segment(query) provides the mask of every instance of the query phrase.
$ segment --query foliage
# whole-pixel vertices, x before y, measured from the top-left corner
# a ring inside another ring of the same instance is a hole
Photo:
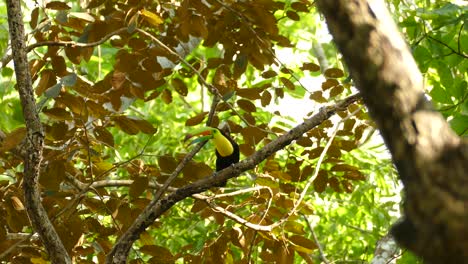
[[[46,137],[41,184],[44,204],[68,250],[78,263],[102,262],[117,238],[132,222],[153,197],[155,186],[162,185],[190,147],[182,141],[185,133],[206,121],[213,97],[221,97],[211,127],[227,121],[244,157],[248,156],[289,129],[294,119],[269,110],[289,97],[301,99],[302,107],[310,112],[347,96],[353,91],[334,49],[330,44],[323,45],[330,64],[336,67],[321,69],[310,50],[296,47],[297,43],[307,42],[306,34],[320,32],[323,27],[311,3],[307,1],[169,1],[108,1],[92,0],[85,7],[79,2],[51,2],[28,10],[30,18],[28,36],[32,43],[72,41],[79,44],[43,45],[29,53],[31,72]],[[370,261],[375,243],[384,234],[399,213],[394,169],[382,150],[374,147],[373,129],[365,111],[358,103],[310,131],[294,144],[273,155],[256,169],[230,181],[227,188],[214,188],[204,195],[217,196],[215,204],[196,197],[181,201],[140,237],[132,252],[131,259],[152,263],[181,261],[192,262],[246,263],[250,260],[261,262],[281,260],[287,263],[319,261],[318,245],[322,246],[329,260]],[[420,21],[428,13],[409,8],[401,12],[402,26],[412,43],[414,54],[432,87],[430,94],[459,134],[466,134],[466,96],[466,60],[460,60],[460,54],[441,55],[464,41],[466,34],[458,34],[458,40],[451,40],[464,27],[445,17],[463,13],[461,7],[446,5],[428,12],[439,19],[423,20],[440,35],[429,35]],[[24,137],[23,122],[9,64],[3,68],[1,111],[7,114],[0,122],[1,129],[6,135],[0,148],[1,177],[0,211],[8,217],[0,219],[0,252],[12,247],[16,240],[6,239],[10,233],[31,232],[21,189],[22,163],[16,151]],[[170,186],[179,187],[211,175],[214,162],[213,146],[206,146]],[[298,211],[271,232],[257,231],[227,217],[225,211],[231,212],[254,224],[267,225],[280,221],[293,207],[308,181],[314,181]],[[17,247],[4,258],[9,261],[32,262],[47,258],[38,240],[30,240],[24,247]],[[294,61],[281,61],[278,54],[285,51],[298,54]],[[315,177],[318,159],[328,141],[332,142]],[[0,30],[0,47],[5,51],[6,41]],[[312,226],[319,239],[313,240]],[[467,54],[460,44],[458,53]],[[313,75],[315,83],[305,83]],[[101,185],[89,189],[92,183]],[[302,29],[309,24],[311,31]]]
[[[404,10],[401,14],[400,25],[409,39],[416,60],[427,81],[427,89],[429,94],[441,113],[449,120],[452,127],[459,135],[468,135],[468,85],[467,81],[468,63],[468,38],[466,22],[468,18],[468,6],[461,6],[448,2],[437,2],[432,3],[422,1],[420,6],[406,6],[402,1],[398,7]]]

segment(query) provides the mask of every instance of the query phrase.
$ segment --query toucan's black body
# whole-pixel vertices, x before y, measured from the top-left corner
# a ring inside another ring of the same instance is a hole
[[[224,157],[220,155],[218,151],[216,149],[216,158],[217,156],[216,163],[216,171],[219,171],[230,166],[231,165],[236,163],[239,162],[240,156],[239,149],[239,145],[225,132],[220,130],[220,131],[229,141],[232,144],[233,148],[233,152],[231,155],[227,156]],[[223,187],[227,184],[226,180],[218,185],[218,187]]]
[[[192,143],[196,142],[200,142],[202,140],[211,140],[215,146],[216,152],[216,172],[226,168],[235,163],[239,162],[239,145],[230,137],[228,132],[223,131],[217,128],[209,127],[206,128],[198,129],[191,134],[187,134],[185,140],[192,137],[196,135],[204,135],[198,139],[193,141]],[[224,181],[215,186],[222,187],[226,185],[226,181]]]

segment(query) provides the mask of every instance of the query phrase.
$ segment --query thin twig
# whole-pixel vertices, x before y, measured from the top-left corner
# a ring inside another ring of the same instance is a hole
[[[319,254],[320,258],[324,263],[329,264],[330,264],[329,260],[326,257],[322,247],[315,233],[314,229],[311,224],[307,217],[303,214],[301,214],[304,220],[306,221],[307,225],[309,228],[314,240],[315,244],[316,244],[319,251]]]

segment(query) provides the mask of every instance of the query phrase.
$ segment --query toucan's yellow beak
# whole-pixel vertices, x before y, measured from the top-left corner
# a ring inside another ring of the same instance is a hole
[[[216,149],[221,156],[224,157],[228,156],[232,154],[234,150],[232,143],[216,128],[208,127],[203,128],[192,131],[192,133],[185,136],[185,141],[195,136],[199,135],[203,135],[203,137],[198,138],[189,143],[192,144],[212,139]]]

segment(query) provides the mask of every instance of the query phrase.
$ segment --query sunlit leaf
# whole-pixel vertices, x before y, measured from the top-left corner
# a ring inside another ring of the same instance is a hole
[[[158,15],[148,10],[144,9],[140,10],[140,13],[145,20],[149,23],[154,26],[157,26],[163,23],[163,19]]]

